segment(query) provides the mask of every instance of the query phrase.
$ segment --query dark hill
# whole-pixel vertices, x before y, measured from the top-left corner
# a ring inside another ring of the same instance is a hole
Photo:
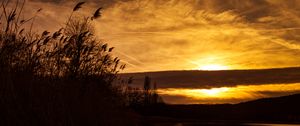
[[[295,123],[299,123],[300,119],[300,103],[299,98],[300,100],[300,94],[295,94],[293,95],[274,98],[266,98],[247,102],[236,104],[230,104],[208,105],[168,105],[154,106],[147,108],[137,110],[150,117],[156,116],[161,117],[165,119],[167,118],[173,121],[184,122],[186,121],[191,122],[219,120],[232,121],[254,122],[258,122]],[[160,119],[155,121],[161,121]]]

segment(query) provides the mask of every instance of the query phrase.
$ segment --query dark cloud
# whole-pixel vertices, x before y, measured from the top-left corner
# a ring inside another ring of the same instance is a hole
[[[174,71],[156,72],[136,73],[132,73],[122,74],[121,77],[126,78],[133,77],[134,79],[132,86],[138,87],[142,87],[143,81],[145,76],[150,76],[153,81],[157,83],[159,88],[163,89],[164,88],[205,88],[228,87],[232,87],[240,85],[255,85],[270,84],[287,83],[291,83],[300,82],[299,76],[300,76],[299,68],[288,68],[286,69],[282,69],[260,70],[247,70],[225,71]]]

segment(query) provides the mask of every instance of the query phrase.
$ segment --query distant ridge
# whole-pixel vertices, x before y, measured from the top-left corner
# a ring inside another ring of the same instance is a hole
[[[192,70],[172,71],[161,71],[155,72],[133,73],[125,73],[121,74],[122,78],[134,77],[134,81],[132,85],[139,87],[143,82],[144,76],[150,76],[153,80],[157,82],[159,88],[168,88],[172,87],[177,88],[175,87],[186,88],[208,88],[212,87],[233,86],[243,84],[243,85],[254,84],[265,84],[288,83],[295,83],[300,82],[300,67],[292,67],[288,68],[279,68],[265,69],[243,70],[233,70],[211,71]]]
[[[300,111],[300,98],[300,94],[294,94],[290,95],[277,97],[265,98],[263,98],[255,100],[250,100],[252,101],[243,102],[235,105],[244,106],[250,106],[254,105],[258,106],[259,105],[260,107],[267,106],[276,106],[281,107],[280,110],[284,106],[291,107],[293,106],[299,108],[299,109],[296,109]]]
[[[156,106],[142,110],[140,109],[141,113],[147,113],[148,116],[158,116],[164,118],[173,118],[173,120],[180,120],[183,122],[187,121],[193,123],[198,122],[202,120],[211,120],[236,121],[238,120],[242,122],[260,122],[283,123],[300,123],[300,103],[299,98],[300,100],[300,94],[295,94],[293,95],[285,96],[273,98],[266,98],[245,102],[237,104],[227,104],[207,105],[209,104],[199,105],[195,104],[193,105],[172,105]]]

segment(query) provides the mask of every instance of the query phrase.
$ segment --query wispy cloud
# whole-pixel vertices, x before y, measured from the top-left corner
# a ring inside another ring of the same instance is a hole
[[[168,70],[195,69],[204,64],[208,63],[207,59],[216,57],[212,62],[229,65],[233,68],[239,68],[239,69],[280,67],[295,66],[299,65],[300,59],[296,59],[295,56],[300,55],[300,37],[298,34],[300,30],[300,2],[296,0],[242,0],[170,0],[166,1],[156,0],[88,0],[87,5],[82,8],[81,14],[90,14],[96,6],[104,6],[103,17],[95,23],[99,37],[118,49],[117,55],[126,61],[129,65],[125,72],[150,71]],[[68,1],[30,0],[27,6],[26,15],[33,13],[32,8],[35,9],[42,7],[43,11],[39,16],[38,22],[40,25],[39,29],[57,29],[62,25],[70,13],[71,9],[76,3]]]

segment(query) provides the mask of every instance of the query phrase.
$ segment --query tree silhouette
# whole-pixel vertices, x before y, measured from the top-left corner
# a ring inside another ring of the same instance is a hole
[[[145,76],[144,83],[144,104],[146,105],[150,104],[151,90],[150,92],[151,88],[151,78],[147,76]]]
[[[159,103],[163,103],[163,102],[162,98],[158,95],[157,90],[157,84],[155,81],[152,85],[151,80],[151,78],[149,76],[145,76],[144,83],[144,92],[143,90],[144,96],[144,105],[154,105]]]

